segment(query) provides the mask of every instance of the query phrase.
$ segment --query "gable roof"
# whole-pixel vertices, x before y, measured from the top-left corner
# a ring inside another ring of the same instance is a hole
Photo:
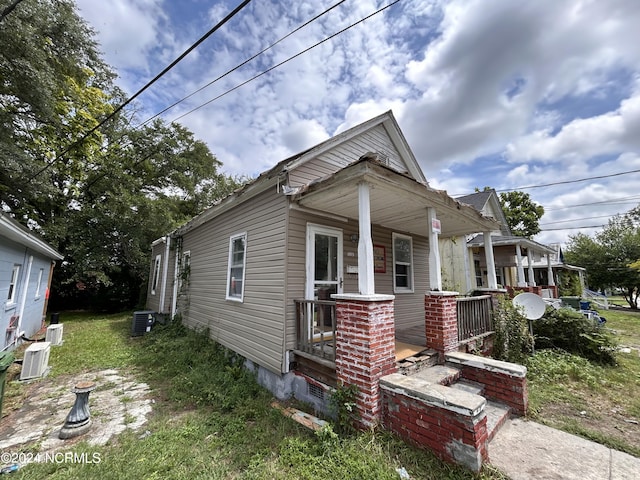
[[[0,235],[39,253],[49,258],[57,260],[61,260],[63,256],[49,245],[18,222],[12,218],[5,212],[0,212]]]
[[[391,110],[380,115],[346,130],[316,145],[283,160],[270,169],[262,173],[255,179],[244,185],[226,197],[220,200],[183,225],[174,230],[174,234],[183,234],[217,216],[231,208],[238,202],[248,200],[273,185],[279,184],[281,179],[284,181],[285,175],[290,171],[315,158],[319,155],[350,139],[355,137],[370,129],[382,124],[407,167],[410,175],[417,182],[428,186],[428,183]]]
[[[500,230],[503,235],[510,236],[511,232],[503,210],[499,198],[495,189],[490,189],[455,198],[460,202],[471,206],[487,216],[490,214],[489,209],[499,218],[495,218],[500,224]]]

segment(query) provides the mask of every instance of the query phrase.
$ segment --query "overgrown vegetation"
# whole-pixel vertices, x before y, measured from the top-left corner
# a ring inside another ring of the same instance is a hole
[[[78,370],[116,367],[129,373],[133,372],[152,387],[154,398],[154,414],[142,432],[125,432],[103,447],[95,447],[82,443],[71,447],[71,451],[101,453],[100,464],[32,464],[12,474],[16,478],[150,479],[159,478],[186,479],[200,478],[223,479],[398,479],[397,468],[404,467],[413,479],[503,479],[503,475],[487,466],[478,477],[460,467],[444,464],[428,452],[409,446],[392,435],[378,431],[358,432],[348,436],[338,436],[331,428],[316,435],[270,406],[272,399],[269,392],[257,385],[253,374],[242,367],[241,358],[211,341],[205,332],[194,332],[177,323],[156,327],[144,337],[130,338],[131,314],[100,317],[93,328],[92,316],[62,314],[65,325],[65,343],[50,361],[54,372],[64,364],[64,373],[73,374],[73,363],[78,362]],[[345,390],[340,400],[343,406],[355,400],[351,391]],[[113,341],[113,350],[96,343],[95,335],[103,336],[105,342]],[[41,381],[54,382],[58,378],[49,376]],[[79,362],[84,355],[92,359],[87,362]],[[17,387],[10,384],[9,391]]]
[[[605,328],[601,327],[595,319],[589,319],[576,310],[565,308],[556,309],[549,307],[542,318],[534,322],[535,347],[539,349],[550,348],[556,348],[579,355],[587,359],[600,363],[612,365],[616,363],[615,351],[617,344],[614,336]]]
[[[623,312],[607,311],[606,334],[618,339],[622,344],[632,348],[616,353],[605,350],[616,359],[616,364],[590,360],[577,354],[557,349],[536,349],[536,353],[526,360],[529,395],[529,414],[534,420],[584,437],[618,450],[640,457],[640,431],[637,426],[640,419],[640,358],[640,316]]]
[[[495,335],[493,351],[493,357],[500,360],[516,363],[523,363],[527,355],[532,351],[533,345],[533,339],[529,331],[527,320],[517,309],[513,304],[510,298],[506,296],[500,296],[497,307],[494,312],[494,325]]]
[[[353,384],[349,385],[340,385],[331,393],[330,402],[330,408],[335,418],[335,427],[337,432],[341,434],[351,434],[355,433],[357,424],[360,420],[356,402],[358,389],[356,385]]]

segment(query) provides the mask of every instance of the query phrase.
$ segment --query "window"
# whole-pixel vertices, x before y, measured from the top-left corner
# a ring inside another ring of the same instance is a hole
[[[14,265],[12,271],[10,280],[7,300],[7,304],[11,304],[15,303],[16,292],[20,267],[20,265]]]
[[[476,282],[476,287],[483,287],[483,279],[481,265],[479,260],[474,260],[474,267]]]
[[[394,280],[394,293],[408,292],[407,293],[413,292],[413,270],[412,239],[411,237],[394,233],[392,236],[393,246],[394,272],[393,270]]]
[[[154,264],[151,293],[153,295],[155,295],[159,280],[160,272],[161,259],[161,255],[157,255],[155,258]]]
[[[178,281],[179,281],[178,285],[178,289],[181,290],[188,287],[190,274],[190,251],[184,251],[182,257],[182,262],[180,268],[180,273]]]
[[[41,293],[41,289],[42,281],[44,270],[45,269],[41,268],[39,270],[37,282],[36,287],[35,298],[37,299],[40,297]]]
[[[230,241],[228,263],[227,294],[225,299],[239,301],[243,300],[244,279],[246,259],[246,233],[242,233],[231,237]]]

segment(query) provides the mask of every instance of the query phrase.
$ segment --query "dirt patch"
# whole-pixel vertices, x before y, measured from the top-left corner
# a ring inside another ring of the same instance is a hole
[[[546,424],[557,427],[573,422],[583,428],[626,444],[634,448],[640,454],[640,419],[631,415],[621,407],[604,398],[599,397],[587,400],[587,404],[582,410],[572,405],[561,402],[546,405],[542,409],[541,415],[544,419]]]

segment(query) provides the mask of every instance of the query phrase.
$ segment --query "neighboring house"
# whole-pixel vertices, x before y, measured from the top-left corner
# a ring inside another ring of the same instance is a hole
[[[567,264],[564,260],[561,244],[555,243],[547,246],[553,251],[538,258],[534,258],[532,264],[534,272],[534,280],[539,285],[549,285],[549,263],[551,268],[553,282],[557,285],[567,287],[575,281],[577,291],[575,294],[582,295],[586,288],[585,275],[586,277],[586,269],[582,267]],[[526,257],[524,264],[527,271],[528,269],[528,260]]]
[[[335,300],[392,303],[391,336],[418,327],[425,342],[425,293],[442,294],[438,237],[457,237],[498,228],[496,222],[438,190],[431,189],[392,114],[387,112],[283,161],[166,236],[153,243],[147,308],[171,316],[179,313],[187,327],[207,329],[213,339],[251,361],[258,371],[258,380],[282,399],[292,394],[313,402],[312,378],[323,384],[335,384],[336,368],[342,368],[336,357],[335,337],[346,334],[337,329]],[[301,371],[308,382],[300,386]]]
[[[3,350],[14,347],[22,336],[30,337],[41,329],[45,319],[49,288],[56,260],[61,260],[63,256],[46,243],[16,221],[9,217],[7,213],[0,212],[0,295],[2,302],[0,309],[0,331],[4,334],[0,341]]]
[[[536,282],[533,269],[528,269],[529,265],[543,256],[554,252],[551,248],[529,239],[512,235],[508,225],[497,194],[495,190],[491,189],[456,198],[460,202],[471,206],[487,217],[493,218],[500,224],[499,228],[488,232],[478,233],[451,241],[447,239],[441,239],[441,251],[443,255],[443,281],[450,282],[453,289],[464,292],[487,289],[533,288],[540,293],[545,289],[545,295],[557,296],[556,283],[551,275],[551,282],[543,284]],[[490,243],[489,249],[484,247]],[[488,267],[492,264],[493,268]]]

